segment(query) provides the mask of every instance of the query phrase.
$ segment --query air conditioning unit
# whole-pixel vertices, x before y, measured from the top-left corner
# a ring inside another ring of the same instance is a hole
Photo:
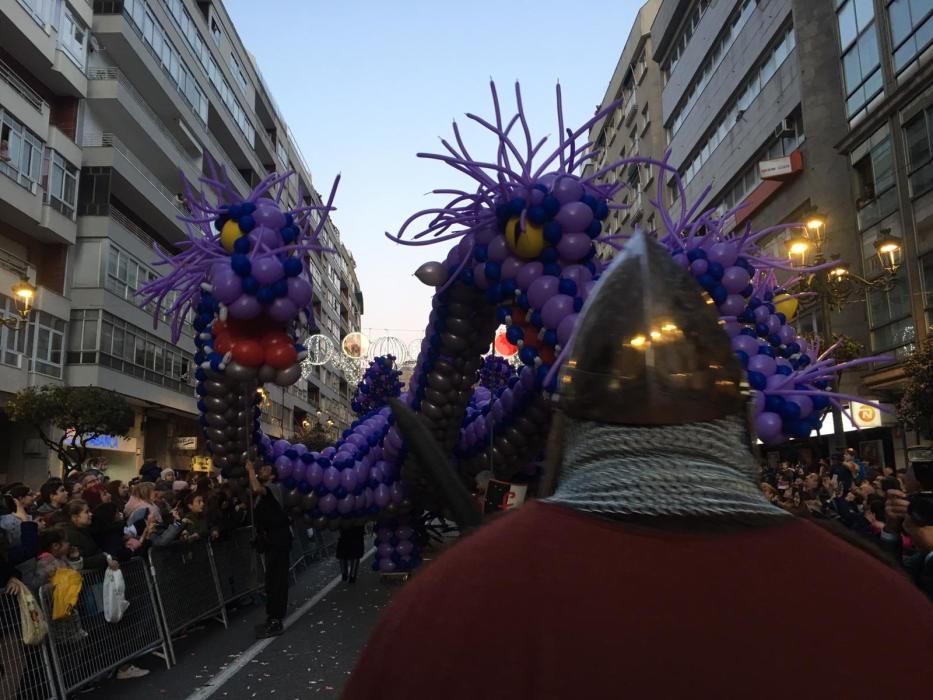
[[[774,135],[777,139],[787,135],[796,133],[796,126],[794,120],[790,119],[782,119],[779,125],[775,129]]]

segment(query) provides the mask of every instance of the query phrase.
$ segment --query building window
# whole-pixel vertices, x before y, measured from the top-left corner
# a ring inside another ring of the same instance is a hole
[[[287,149],[285,143],[280,139],[276,139],[275,144],[276,153],[282,164],[286,164],[289,162],[288,158]]]
[[[46,23],[50,20],[50,14],[51,4],[49,0],[19,0],[19,2],[32,16],[35,22],[40,26],[44,27]]]
[[[929,254],[921,258],[922,289],[923,287],[923,300],[926,318],[926,323],[928,330],[933,328],[933,254]]]
[[[893,48],[895,71],[900,72],[928,47],[933,39],[933,3],[929,0],[893,0],[888,6]]]
[[[693,34],[710,4],[711,0],[698,0],[687,13],[683,25],[673,43],[671,53],[664,65],[663,72],[666,80],[673,71],[683,54]]]
[[[870,101],[882,91],[883,87],[877,34],[873,19],[873,0],[837,0],[837,19],[845,85],[847,113],[850,119],[857,117]]]
[[[111,242],[107,270],[106,288],[121,298],[135,304],[137,303],[135,295],[137,290],[156,277],[153,272],[120,249]]]
[[[246,92],[248,85],[248,83],[235,56],[231,52],[229,59],[229,66],[234,77],[242,91]]]
[[[8,112],[0,106],[0,171],[33,193],[40,178],[44,143],[39,137],[34,134]]]
[[[69,162],[60,154],[49,148],[47,162],[47,176],[46,185],[48,204],[65,216],[71,219],[75,218],[78,189],[78,168]]]
[[[877,353],[894,351],[898,358],[912,352],[915,339],[915,329],[911,314],[909,288],[904,277],[897,277],[895,281],[895,285],[891,292],[872,291],[868,293],[868,303],[872,350]]]
[[[87,28],[72,13],[66,6],[63,12],[62,28],[59,37],[59,41],[64,51],[76,64],[82,71],[85,69],[88,34]]]
[[[31,328],[29,353],[32,361],[32,371],[61,379],[63,362],[62,352],[66,322],[43,311],[37,311],[30,323]]]
[[[210,25],[210,30],[212,39],[216,46],[220,47],[221,35],[221,31],[219,26],[215,18],[211,18]]]
[[[677,133],[699,97],[702,93],[740,32],[758,5],[754,0],[744,0],[727,21],[722,32],[707,54],[695,76],[684,92],[679,104],[674,111],[671,124],[671,133]]]
[[[770,79],[796,46],[794,28],[790,26],[780,33],[778,42],[762,54],[757,65],[750,72],[739,88],[737,94],[726,106],[718,118],[697,147],[692,158],[684,166],[682,175],[685,186],[694,178],[719,145],[754,101]]]
[[[191,369],[192,358],[175,346],[107,312],[93,309],[75,309],[71,315],[71,330],[69,334],[68,364],[98,364],[137,378],[184,393],[190,393],[193,380]]]
[[[245,111],[238,101],[227,81],[211,56],[207,45],[202,38],[195,22],[186,9],[181,0],[162,0],[163,4],[169,12],[213,85],[217,89],[222,101],[226,105],[238,127],[244,135],[251,147],[255,145],[255,131]]]
[[[123,12],[131,21],[135,29],[149,46],[156,59],[160,62],[163,69],[176,84],[178,91],[192,107],[196,115],[206,124],[209,106],[207,99],[181,58],[178,51],[168,38],[160,23],[155,19],[144,0],[124,0]]]
[[[721,215],[739,205],[761,182],[759,167],[759,161],[779,158],[790,154],[799,148],[805,139],[804,135],[800,126],[799,113],[782,121],[791,128],[780,137],[775,139],[754,158],[751,163],[725,192],[717,208]]]
[[[21,358],[25,353],[26,329],[21,328],[16,330],[0,325],[0,362],[5,365],[17,368],[21,368]],[[15,306],[13,299],[0,293],[0,318],[20,319],[21,317]]]
[[[918,114],[905,124],[904,128],[907,151],[910,188],[912,196],[917,196],[933,188],[933,138],[933,115],[930,108]]]
[[[895,210],[897,206],[897,201],[893,154],[887,129],[883,127],[864,144],[852,153],[852,166],[855,173],[857,197],[856,205],[859,230],[865,230]]]

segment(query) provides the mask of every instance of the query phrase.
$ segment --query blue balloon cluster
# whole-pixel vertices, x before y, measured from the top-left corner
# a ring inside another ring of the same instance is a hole
[[[365,415],[386,405],[389,399],[398,397],[402,393],[401,371],[395,368],[396,357],[390,354],[376,358],[371,362],[358,386],[351,403],[352,410],[359,416]]]

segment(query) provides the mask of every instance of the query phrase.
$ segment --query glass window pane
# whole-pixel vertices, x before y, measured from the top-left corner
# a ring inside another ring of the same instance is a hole
[[[859,55],[857,47],[853,46],[843,57],[843,65],[845,80],[847,94],[852,94],[862,82],[862,75],[859,63]]]
[[[874,11],[873,0],[854,0],[855,4],[855,11],[858,29],[860,31],[864,30],[872,21],[874,16]]]
[[[81,349],[86,350],[94,350],[96,343],[97,320],[86,320],[83,324],[83,337]]]
[[[886,295],[881,292],[868,292],[868,299],[870,322],[873,327],[884,325],[889,321],[890,317],[888,312]]]
[[[888,9],[891,26],[892,38],[895,45],[899,45],[910,33],[912,29],[911,24],[908,0],[895,0]]]
[[[894,185],[894,169],[893,158],[890,140],[886,138],[872,150],[872,165],[875,181],[875,190],[876,194],[880,194]]]
[[[873,69],[880,64],[877,36],[875,29],[871,28],[861,36],[858,42],[858,51],[860,56],[860,60],[862,75],[866,77],[870,74]]]
[[[39,327],[37,334],[37,340],[36,357],[40,360],[47,360],[48,358],[50,346],[50,333],[47,329]]]
[[[924,163],[930,156],[930,149],[926,123],[925,115],[922,113],[905,125],[905,133],[909,162],[912,168]]]
[[[101,328],[101,335],[100,350],[105,353],[111,353],[114,331],[113,327],[110,323],[104,322]]]
[[[113,341],[112,350],[108,350],[106,345],[102,346],[103,351],[111,351],[114,357],[122,358],[124,356],[125,338],[125,334],[123,329],[118,327],[113,327]]]
[[[50,362],[56,364],[60,365],[62,361],[61,354],[63,340],[63,336],[58,333],[54,333],[51,337],[52,342],[51,345]]]
[[[925,306],[929,308],[933,306],[933,255],[927,255],[922,260],[922,273],[923,279],[924,301]]]
[[[844,7],[838,14],[838,20],[839,26],[841,47],[845,48],[856,38],[857,30],[855,14],[855,4],[854,0],[849,0]]]

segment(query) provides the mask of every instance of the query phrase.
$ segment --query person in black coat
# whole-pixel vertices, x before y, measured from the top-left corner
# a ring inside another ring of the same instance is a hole
[[[354,583],[358,575],[359,565],[364,552],[364,526],[353,526],[341,530],[336,550],[336,556],[340,562],[342,581]]]
[[[264,557],[267,622],[256,631],[258,639],[282,635],[284,618],[287,611],[289,562],[289,554],[292,542],[291,522],[283,507],[284,497],[280,486],[276,481],[276,473],[273,465],[263,464],[258,476],[252,462],[247,462],[246,466],[250,487],[256,499],[253,511],[256,532],[256,546]]]

